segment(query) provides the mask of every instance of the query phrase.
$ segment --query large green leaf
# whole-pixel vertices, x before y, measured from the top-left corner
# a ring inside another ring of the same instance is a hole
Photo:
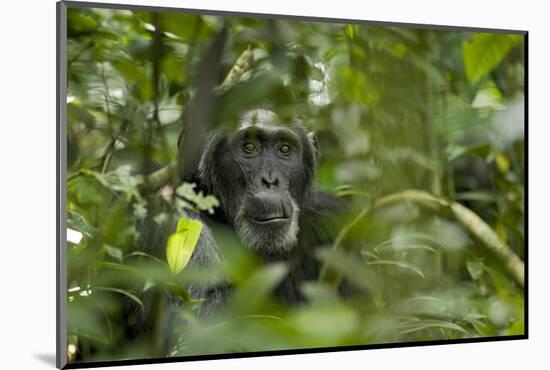
[[[178,223],[176,232],[169,237],[166,248],[167,261],[170,268],[173,273],[176,274],[180,273],[187,265],[194,251],[202,229],[202,225],[201,221],[181,218]]]
[[[524,38],[520,35],[507,35],[492,33],[477,33],[468,41],[464,44],[463,53],[464,63],[466,75],[468,79],[471,83],[476,83],[494,69],[500,63],[513,47],[521,43]]]

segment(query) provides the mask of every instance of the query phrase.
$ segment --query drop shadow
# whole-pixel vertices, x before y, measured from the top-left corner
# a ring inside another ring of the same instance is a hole
[[[46,364],[51,366],[55,368],[56,366],[56,356],[57,355],[49,353],[51,354],[34,354],[34,357],[39,360]]]

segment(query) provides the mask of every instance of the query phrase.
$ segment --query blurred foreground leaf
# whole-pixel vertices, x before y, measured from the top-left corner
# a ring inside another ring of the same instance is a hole
[[[115,288],[109,287],[103,287],[95,286],[97,287],[93,287],[93,289],[98,290],[105,291],[122,294],[123,295],[129,298],[135,302],[142,308],[144,308],[143,303],[135,294],[126,290],[122,289]]]

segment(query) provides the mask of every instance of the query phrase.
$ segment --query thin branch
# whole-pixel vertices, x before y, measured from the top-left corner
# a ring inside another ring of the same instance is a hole
[[[505,264],[505,268],[507,271],[520,286],[524,287],[524,276],[525,270],[524,263],[519,257],[508,245],[501,241],[491,227],[472,211],[464,206],[456,202],[450,202],[434,196],[422,191],[409,190],[400,193],[389,195],[378,200],[373,207],[378,208],[399,202],[410,202],[419,204],[436,210],[440,212],[450,212],[453,217],[459,222],[475,237],[484,244],[487,250],[502,260]]]
[[[104,91],[104,98],[106,109],[107,124],[112,133],[113,130],[112,117],[110,107],[110,96],[109,87],[105,75],[104,66],[102,62],[101,67],[101,75]],[[116,149],[116,145],[119,135],[112,135],[111,139],[106,149],[102,159],[101,173],[105,173],[107,169],[113,154],[114,150]],[[122,134],[124,129],[125,131],[124,123],[123,121],[120,132]]]
[[[396,193],[382,197],[375,202],[372,207],[366,209],[361,212],[352,223],[355,224],[360,219],[366,216],[375,210],[381,208],[391,205],[401,203],[414,203],[431,209],[437,212],[451,216],[464,226],[466,230],[482,243],[485,248],[491,253],[503,261],[505,269],[516,282],[522,287],[524,287],[524,278],[525,270],[524,263],[514,251],[506,244],[499,239],[496,233],[492,230],[490,226],[471,210],[456,202],[451,202],[435,196],[423,191],[413,190],[407,190],[402,192]],[[345,228],[332,245],[333,249],[339,248],[345,236],[350,228]],[[319,276],[322,280],[328,267],[324,266],[322,267],[323,274]]]
[[[208,129],[214,117],[218,98],[214,91],[217,84],[217,77],[221,71],[221,63],[228,34],[228,26],[224,25],[205,52],[200,63],[197,67],[196,80],[196,92],[188,104],[186,112],[182,119],[182,129],[178,143],[178,152],[177,157],[180,170],[180,177],[184,179],[194,173],[200,158],[200,152],[207,136]]]
[[[152,173],[144,177],[144,181],[139,188],[140,193],[143,195],[149,194],[166,184],[176,176],[177,172],[177,161],[174,160],[167,165]]]
[[[153,120],[155,123],[157,130],[161,125],[159,117],[160,79],[160,72],[162,57],[162,32],[161,21],[159,13],[153,13],[153,21],[155,30],[154,33],[152,47],[153,72],[152,74],[153,96],[154,111],[153,112]]]
[[[241,53],[233,66],[228,73],[221,85],[216,88],[216,92],[221,93],[225,92],[236,84],[240,79],[244,73],[251,69],[254,61],[254,56],[249,45],[247,49]]]

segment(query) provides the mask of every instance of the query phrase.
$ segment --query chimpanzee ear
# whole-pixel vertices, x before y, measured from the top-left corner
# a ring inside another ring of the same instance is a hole
[[[315,154],[315,157],[318,158],[320,154],[320,152],[318,140],[316,134],[312,131],[307,133],[307,137],[314,150]]]

